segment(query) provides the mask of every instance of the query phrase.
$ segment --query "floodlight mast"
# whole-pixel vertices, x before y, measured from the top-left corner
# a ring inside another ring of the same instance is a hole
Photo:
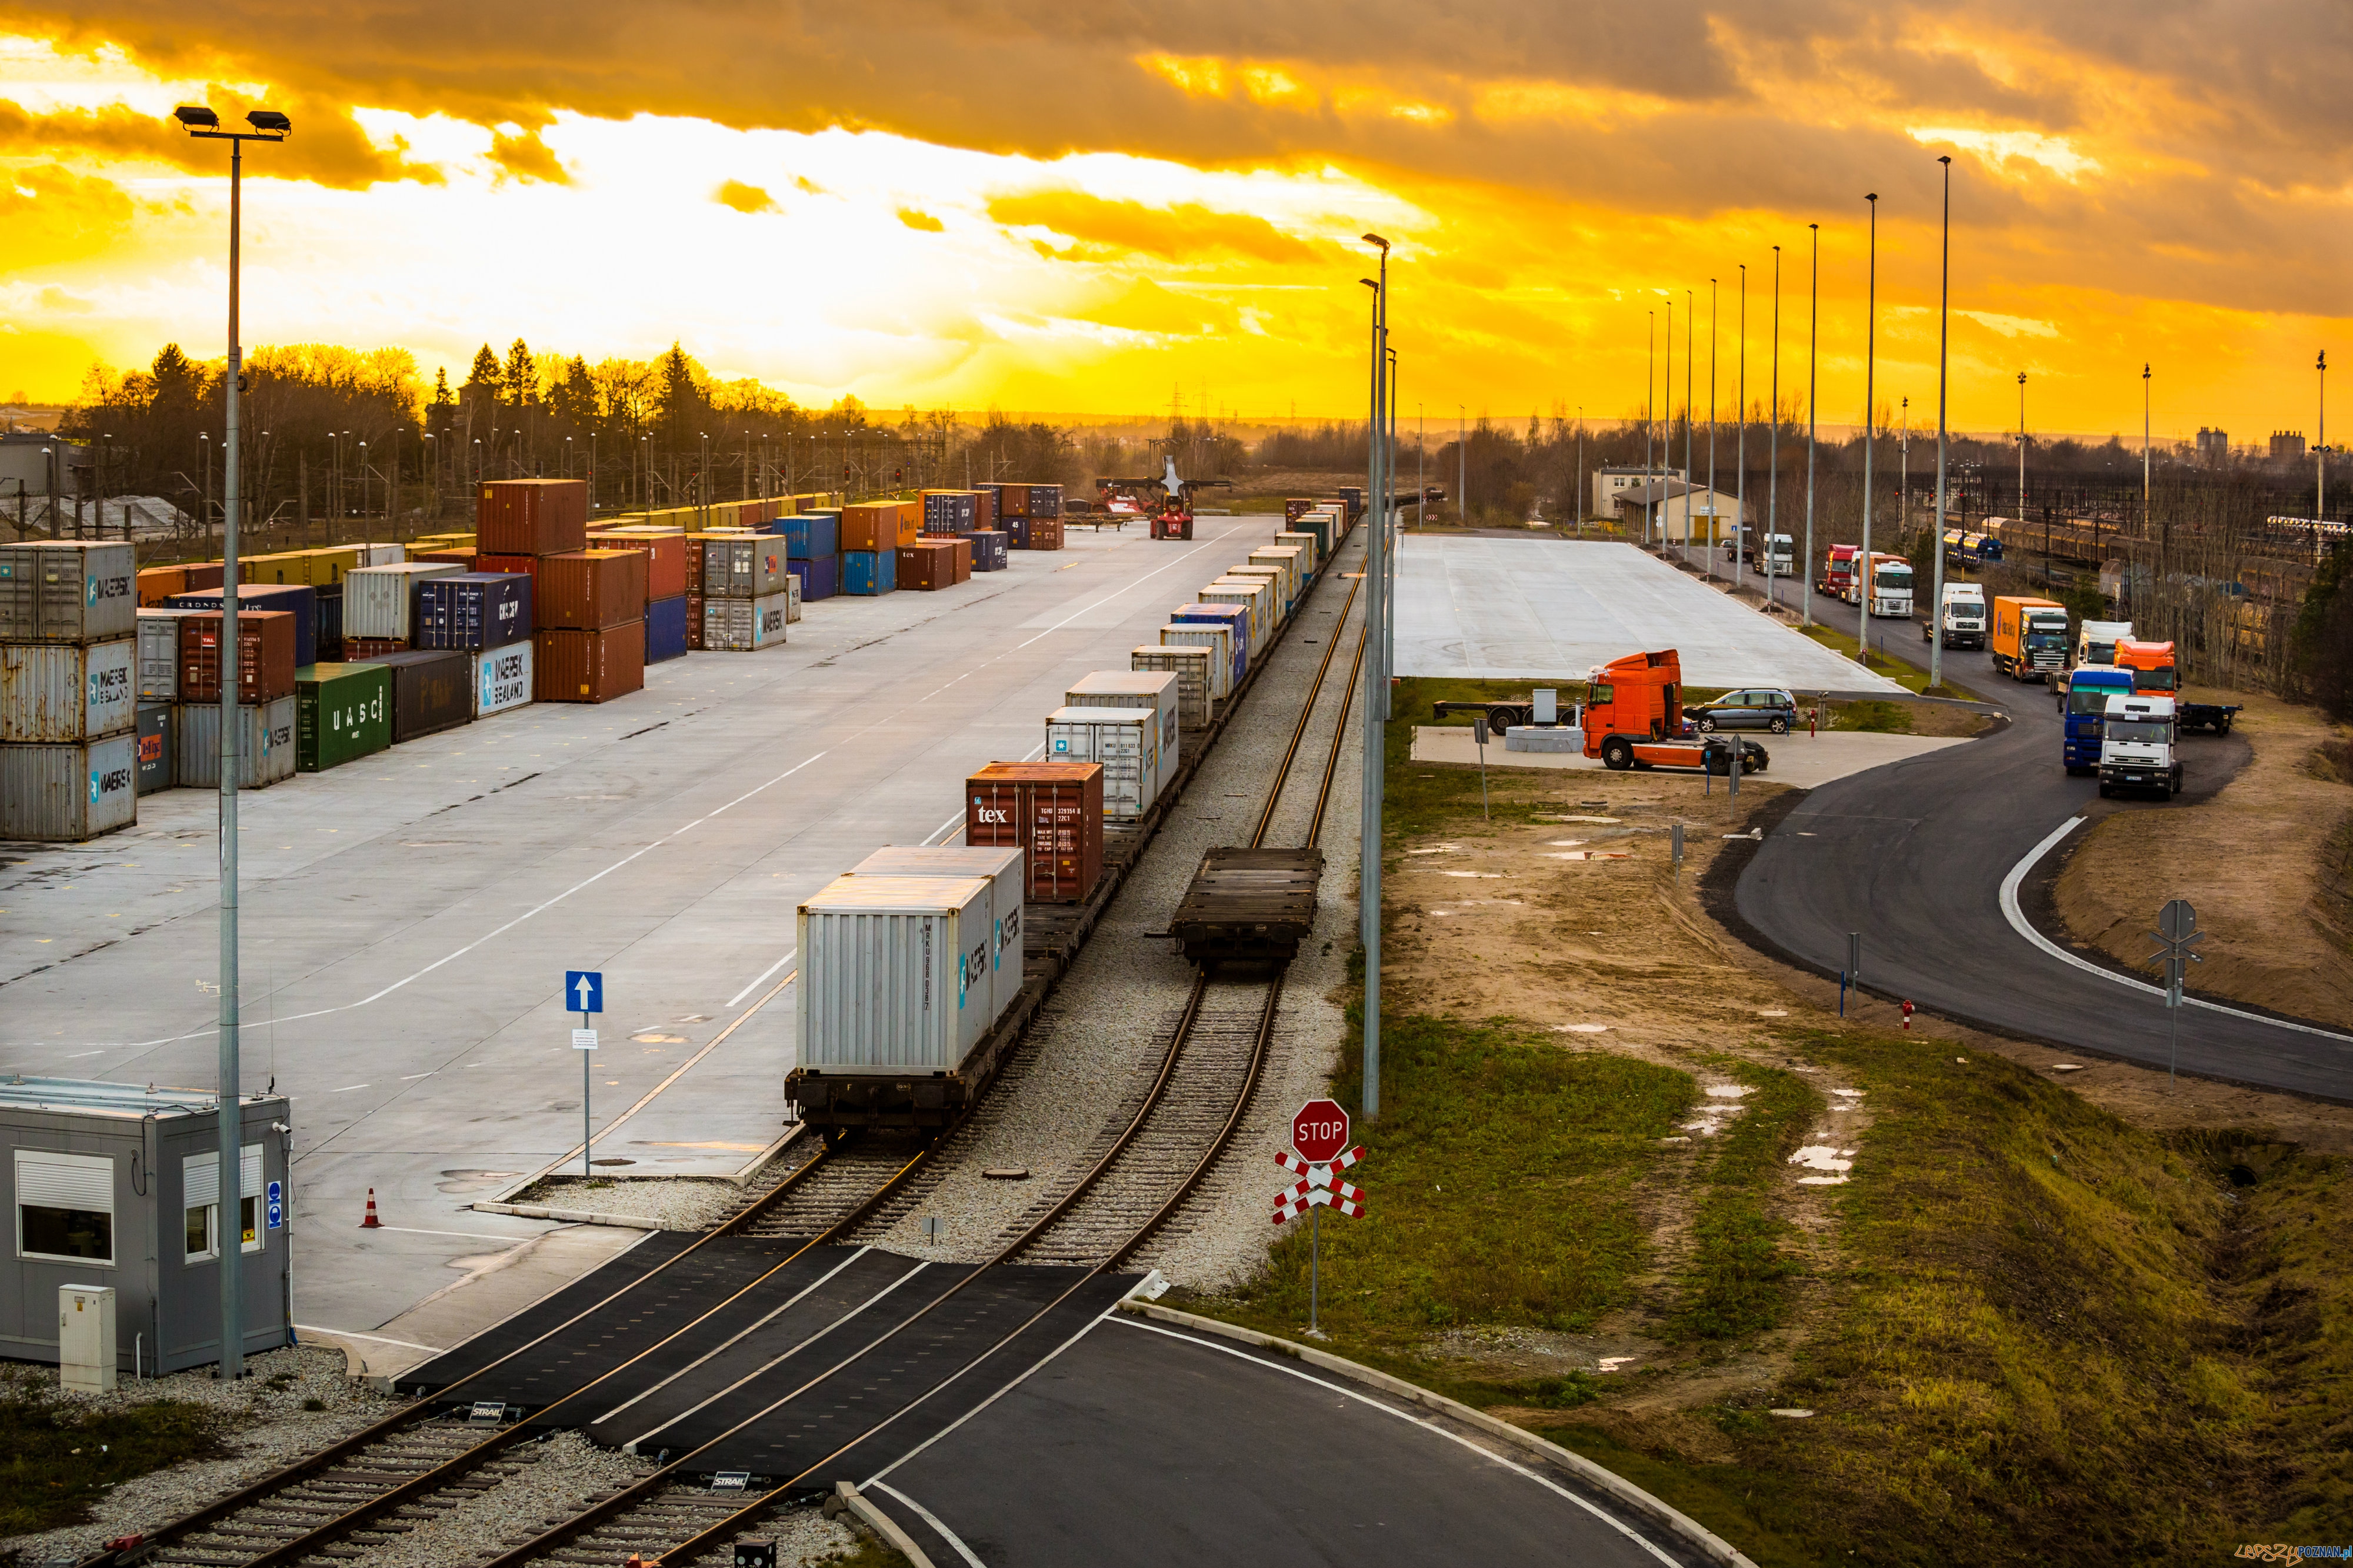
[[[291,133],[290,120],[281,111],[261,109],[248,112],[248,132],[222,131],[218,114],[205,105],[184,105],[173,116],[193,138],[231,142],[227,373],[225,378],[222,662],[218,745],[220,868],[217,1153],[218,1216],[215,1229],[219,1273],[220,1378],[230,1381],[244,1375],[241,1268],[243,1238],[242,1145],[239,1047],[237,785],[241,762],[238,703],[241,693],[238,552],[241,360],[240,313],[241,148],[247,141],[280,142]],[[267,1239],[260,1194],[256,1194],[256,1240]]]

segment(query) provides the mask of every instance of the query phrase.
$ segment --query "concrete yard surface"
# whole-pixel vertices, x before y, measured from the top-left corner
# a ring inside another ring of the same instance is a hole
[[[1966,742],[1960,738],[1839,731],[1812,736],[1796,732],[1783,736],[1741,731],[1735,738],[1765,747],[1770,761],[1763,780],[1793,787],[1807,788]],[[1414,762],[1477,765],[1482,759],[1471,727],[1417,725],[1410,755]],[[1604,771],[1601,760],[1575,753],[1507,752],[1500,741],[1491,741],[1484,752],[1487,767]],[[1689,775],[1696,785],[1703,778],[1696,771]]]
[[[1903,695],[1903,689],[1629,542],[1421,536],[1408,533],[1399,552],[1396,673],[1407,677],[1580,682],[1596,667],[1631,653],[1676,648],[1687,683],[1705,689],[1768,684],[1805,689]]]

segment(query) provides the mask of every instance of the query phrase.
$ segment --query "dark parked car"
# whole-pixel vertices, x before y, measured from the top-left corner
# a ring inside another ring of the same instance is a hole
[[[1788,733],[1798,721],[1798,708],[1792,693],[1781,689],[1751,689],[1733,691],[1714,701],[1684,709],[1687,721],[1703,733],[1720,730],[1759,729],[1777,734]]]

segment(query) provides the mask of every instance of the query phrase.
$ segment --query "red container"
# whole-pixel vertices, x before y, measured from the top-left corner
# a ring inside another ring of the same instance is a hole
[[[588,546],[594,550],[638,550],[647,554],[648,602],[681,596],[689,592],[686,536],[682,531],[667,533],[645,533],[612,532],[592,535]]]
[[[473,558],[474,564],[470,569],[476,572],[503,574],[521,574],[534,578],[534,591],[540,557],[531,555],[478,553]]]
[[[1028,520],[1026,531],[1026,548],[1034,551],[1058,551],[1064,548],[1064,533],[1062,519],[1057,518],[1032,518]]]
[[[950,552],[954,574],[953,582],[959,584],[968,582],[972,574],[972,543],[967,536],[958,536],[943,542]]]
[[[241,612],[238,616],[240,647],[238,659],[239,701],[262,704],[295,693],[296,616],[287,612]],[[179,623],[180,700],[184,702],[218,702],[221,693],[221,611],[185,614]]]
[[[539,701],[599,703],[644,689],[645,627],[642,620],[601,629],[555,628],[534,633],[534,699]]]
[[[976,492],[974,530],[993,530],[997,526],[998,493],[993,489],[982,489]]]
[[[535,625],[541,628],[603,629],[642,620],[647,601],[649,555],[642,550],[590,549],[541,557],[533,590]]]
[[[461,548],[450,548],[419,552],[411,551],[407,556],[408,561],[421,563],[448,563],[459,564],[462,572],[475,571],[474,563],[478,558],[477,551]]]
[[[477,546],[485,554],[545,555],[581,550],[585,545],[588,509],[586,481],[563,479],[522,479],[484,482],[478,487]]]
[[[962,542],[928,538],[914,545],[896,551],[895,584],[899,590],[938,591],[965,579],[957,574],[956,563],[960,552],[969,567],[968,546]]]
[[[704,597],[701,593],[691,593],[686,595],[687,624],[686,627],[687,646],[691,651],[703,648],[702,633]],[[700,550],[692,550],[688,552],[691,557],[699,558]]]
[[[1099,763],[993,763],[968,779],[965,792],[967,816],[965,842],[972,847],[1023,847],[1029,884],[1027,899],[1039,902],[1082,902],[1092,893],[1102,875],[1103,841],[1103,767]]]
[[[187,575],[183,592],[192,593],[220,589],[224,583],[224,563],[216,562],[212,563],[190,564],[185,569]]]
[[[374,658],[410,650],[408,640],[400,638],[362,637],[346,637],[343,644],[343,657],[346,661],[355,661]]]
[[[899,502],[849,505],[843,509],[839,524],[838,537],[839,548],[843,552],[874,552],[899,548],[903,510]]]

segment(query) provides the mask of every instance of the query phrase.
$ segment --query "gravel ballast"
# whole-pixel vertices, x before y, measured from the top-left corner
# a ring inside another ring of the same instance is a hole
[[[609,1179],[552,1176],[540,1181],[509,1201],[517,1205],[542,1206],[557,1211],[627,1216],[658,1221],[663,1229],[702,1230],[717,1223],[740,1198],[744,1190],[729,1180],[683,1177]]]

